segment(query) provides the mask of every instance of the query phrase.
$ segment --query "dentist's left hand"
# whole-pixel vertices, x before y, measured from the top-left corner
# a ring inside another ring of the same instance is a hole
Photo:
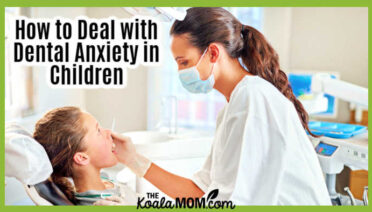
[[[112,137],[115,145],[114,152],[119,161],[125,165],[135,173],[138,177],[142,177],[144,176],[151,165],[151,161],[143,156],[137,153],[134,145],[130,138],[131,137],[120,135],[121,134],[112,133]]]

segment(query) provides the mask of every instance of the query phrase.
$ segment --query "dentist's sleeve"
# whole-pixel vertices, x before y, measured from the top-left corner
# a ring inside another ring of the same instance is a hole
[[[211,177],[210,177],[212,165],[213,152],[214,150],[217,138],[215,135],[210,152],[205,161],[201,169],[193,175],[191,179],[204,193],[208,193],[208,188],[211,183]],[[225,106],[219,113],[217,117],[216,124],[216,133],[220,130],[221,126],[221,124],[226,108]]]
[[[246,112],[242,112],[234,115],[225,123],[221,123],[221,126],[216,129],[216,137],[214,141],[210,152],[201,170],[194,174],[192,178],[193,182],[202,190],[207,194],[212,190],[219,189],[219,193],[218,198],[222,200],[227,200],[232,192],[233,190],[232,183],[234,183],[238,169],[239,159],[242,140],[243,140],[246,116]]]
[[[207,193],[209,185],[210,185],[211,181],[210,176],[211,162],[212,150],[209,155],[205,161],[203,166],[199,171],[195,173],[191,179],[204,193]]]

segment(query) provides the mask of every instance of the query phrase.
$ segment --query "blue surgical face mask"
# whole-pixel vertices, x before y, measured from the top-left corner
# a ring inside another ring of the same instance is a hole
[[[203,57],[207,51],[208,47],[204,52],[196,65],[192,67],[185,69],[179,71],[179,78],[182,84],[185,89],[192,93],[206,93],[210,92],[213,88],[215,81],[213,73],[213,69],[214,65],[213,63],[211,74],[206,80],[201,80],[198,72],[197,67]]]

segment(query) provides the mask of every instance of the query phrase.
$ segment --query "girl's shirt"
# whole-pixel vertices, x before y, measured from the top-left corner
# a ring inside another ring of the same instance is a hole
[[[115,196],[119,197],[124,200],[124,205],[136,205],[138,195],[129,187],[125,184],[124,183],[120,183],[109,178],[105,173],[101,173],[101,178],[104,183],[108,188],[104,190],[90,190],[83,192],[75,192],[75,197],[78,201],[77,204],[80,205],[93,205],[94,202],[104,199],[108,197]]]

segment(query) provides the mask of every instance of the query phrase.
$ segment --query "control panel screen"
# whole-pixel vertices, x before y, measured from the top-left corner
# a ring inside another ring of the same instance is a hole
[[[330,156],[335,152],[338,147],[333,145],[328,144],[321,142],[316,146],[316,148],[315,149],[318,154],[326,156]]]

